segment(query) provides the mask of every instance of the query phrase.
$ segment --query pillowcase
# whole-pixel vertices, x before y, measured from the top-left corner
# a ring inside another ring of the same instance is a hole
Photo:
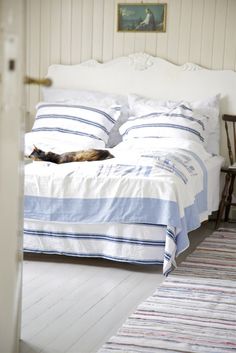
[[[208,117],[208,134],[206,144],[206,149],[209,153],[216,154],[218,155],[220,151],[220,123],[219,119],[220,113],[220,94],[211,97],[204,100],[196,101],[191,103],[192,108],[197,112],[204,115]]]
[[[162,105],[158,102],[157,104],[144,105],[139,103],[131,107],[131,111],[134,115],[130,117],[126,123],[120,128],[120,131],[124,140],[131,138],[146,137],[154,138],[155,137],[159,138],[166,137],[180,138],[190,140],[197,142],[204,143],[206,134],[206,127],[207,119],[196,113],[192,110],[189,104],[180,102],[167,105]]]
[[[81,89],[76,90],[48,87],[42,88],[43,99],[45,102],[49,102],[53,103],[58,102],[70,103],[72,102],[83,105],[98,106],[109,107],[113,105],[120,105],[128,104],[127,99],[125,96],[108,93],[90,90],[79,90]]]
[[[26,138],[26,149],[29,150],[27,143],[31,143],[31,151],[33,148],[32,142],[39,148],[38,142],[45,144],[45,140],[55,141],[55,142],[59,141],[62,146],[64,145],[67,151],[66,144],[76,146],[77,144],[80,148],[104,148],[108,140],[109,134],[120,114],[120,106],[114,106],[109,108],[99,107],[92,107],[90,106],[59,103],[48,103],[44,102],[37,105],[37,112],[34,124],[32,128],[31,135]]]
[[[218,95],[202,101],[190,102],[160,101],[134,95],[130,95],[128,96],[131,117],[127,126],[127,124],[120,129],[124,139],[131,137],[176,137],[202,142],[208,151],[212,153],[219,153],[219,137],[217,140],[216,135],[219,135],[219,100],[220,96]],[[213,137],[215,142],[214,146],[210,146],[209,141],[212,141]]]
[[[122,138],[119,132],[119,128],[128,118],[128,100],[127,96],[89,90],[75,90],[55,88],[51,88],[44,87],[42,90],[44,102],[63,102],[67,104],[79,104],[92,106],[94,107],[101,106],[105,108],[108,108],[112,106],[120,106],[120,115],[110,132],[108,140],[106,144],[107,147],[112,147],[118,144],[122,139]]]
[[[25,145],[24,152],[27,157],[32,153],[34,146],[39,148],[44,151],[49,151],[60,154],[67,152],[76,151],[93,148],[102,149],[104,148],[104,141],[99,142],[91,140],[79,139],[72,139],[69,141],[64,142],[63,140],[59,139],[57,134],[50,133],[46,137],[44,132],[39,132],[35,133],[33,132],[29,132],[25,134]]]

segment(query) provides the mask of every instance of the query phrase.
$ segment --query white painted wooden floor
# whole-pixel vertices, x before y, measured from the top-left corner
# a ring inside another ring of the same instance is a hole
[[[164,279],[161,266],[146,266],[122,264],[109,261],[92,259],[73,259],[62,257],[44,256],[34,255],[24,261],[23,280],[22,336],[20,353],[94,353],[121,325],[129,314],[136,308],[138,304],[153,292]],[[214,223],[209,222],[196,231],[191,233],[191,248],[179,258],[179,262],[207,235],[213,231]]]

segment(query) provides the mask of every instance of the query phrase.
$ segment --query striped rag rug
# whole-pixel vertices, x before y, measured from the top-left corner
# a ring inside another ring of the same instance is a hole
[[[140,304],[133,314],[131,314],[115,336],[111,337],[100,349],[98,353],[154,353],[167,352],[172,353],[187,352],[210,353],[231,353],[236,352],[236,235],[236,229],[219,229],[206,238],[196,249],[161,285],[149,298]]]

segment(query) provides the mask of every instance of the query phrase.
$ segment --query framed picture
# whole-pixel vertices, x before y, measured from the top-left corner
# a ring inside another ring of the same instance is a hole
[[[131,3],[133,4],[126,3],[118,4],[117,13],[118,16],[117,21],[117,31],[122,32],[166,32],[166,18],[167,4],[159,3],[161,4],[149,3]]]

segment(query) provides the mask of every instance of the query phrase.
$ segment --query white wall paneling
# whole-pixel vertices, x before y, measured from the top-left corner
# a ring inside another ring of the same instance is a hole
[[[49,0],[51,1],[46,1],[51,4],[50,9],[50,26],[48,29],[48,37],[50,37],[50,62],[52,62],[59,63],[61,60],[60,56],[61,50],[60,51],[61,39],[61,1],[59,0]]]
[[[203,33],[202,30],[203,19],[204,5],[204,0],[193,0],[192,3],[192,8],[191,25],[190,34],[189,55],[189,62],[194,62],[200,64],[201,60],[201,45]]]
[[[178,63],[188,62],[189,60],[189,54],[190,42],[191,38],[190,36],[191,32],[192,18],[193,12],[192,14],[193,1],[191,0],[182,0],[181,5],[181,14],[179,26],[179,32],[178,53]]]
[[[103,42],[104,22],[104,0],[96,0],[98,1],[94,1],[93,12],[93,19],[92,17],[93,24],[93,28],[97,30],[93,31],[92,52],[92,57],[96,60],[100,60],[100,59],[103,55]]]
[[[213,48],[212,59],[212,68],[215,69],[217,68],[222,69],[223,67],[224,54],[225,44],[225,32],[227,17],[227,7],[225,3],[220,0],[218,0],[216,3],[215,13],[214,30]]]
[[[70,40],[71,46],[71,64],[75,64],[81,62],[81,50],[78,50],[78,48],[81,48],[82,42],[82,1],[74,0],[72,0],[71,7],[72,16],[71,21],[71,42]],[[97,0],[96,3],[99,1],[100,0]]]
[[[227,3],[226,23],[225,32],[225,38],[224,57],[223,66],[229,68],[236,68],[236,19],[236,1],[234,0],[228,0]]]
[[[213,46],[214,38],[214,31],[215,13],[216,1],[214,0],[207,0],[209,1],[204,1],[204,7],[202,25],[201,51],[201,64],[206,67],[211,67],[212,63]]]
[[[170,7],[168,2],[167,15],[167,31],[166,35],[167,39],[167,51],[164,55],[168,57],[169,60],[178,63],[178,47],[180,39],[179,40],[180,29],[181,17],[182,1],[180,0],[175,0]]]
[[[71,37],[72,11],[72,1],[70,0],[61,0],[61,26],[60,24],[61,30],[61,42],[60,53],[61,61],[65,63],[66,64],[71,64]],[[50,1],[46,0],[48,4]]]
[[[82,18],[81,49],[77,48],[77,50],[81,51],[81,61],[89,60],[92,56],[92,51],[93,31],[98,29],[94,28],[93,27],[93,19],[92,21],[93,16],[96,16],[96,14],[93,14],[93,5],[94,1],[92,0],[83,0],[82,3]],[[66,39],[69,40],[69,38]]]
[[[27,0],[27,22],[27,74],[34,76],[42,76],[46,74],[48,65],[53,63],[74,64],[93,58],[102,62],[121,56],[137,52],[144,51],[154,56],[159,56],[177,64],[183,64],[187,62],[192,62],[207,68],[218,69],[229,69],[236,70],[236,0],[146,0],[142,2],[167,3],[167,20],[166,33],[127,33],[117,32],[117,6],[119,2],[136,3],[141,1],[135,0]],[[39,87],[30,87],[27,92],[27,104],[29,112],[33,116],[36,103],[41,99]]]

